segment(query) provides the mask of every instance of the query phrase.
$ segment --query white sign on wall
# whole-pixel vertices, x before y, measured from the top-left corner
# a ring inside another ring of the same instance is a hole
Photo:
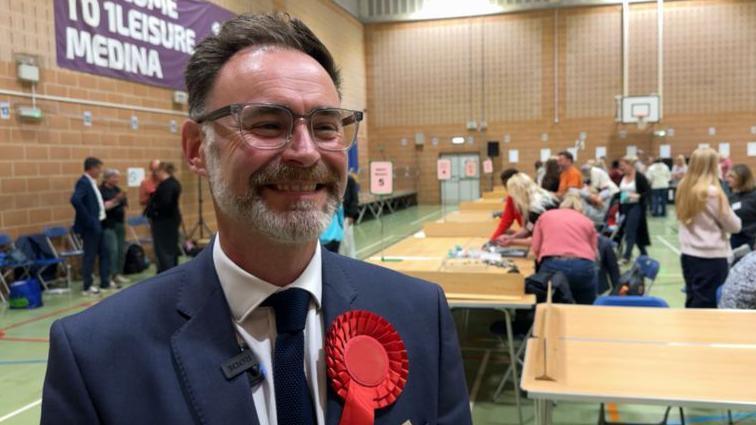
[[[663,144],[659,146],[659,156],[662,158],[671,158],[671,145],[669,144]]]
[[[518,163],[519,161],[519,151],[516,149],[509,149],[508,157],[509,163]]]
[[[730,143],[720,143],[718,147],[719,152],[721,156],[729,158],[730,154]]]
[[[747,154],[749,157],[753,157],[756,156],[756,141],[754,142],[749,142],[747,145]]]
[[[597,146],[595,150],[595,155],[596,159],[605,158],[607,155],[607,151],[605,146]]]
[[[127,187],[139,187],[141,184],[145,177],[145,168],[127,168]]]
[[[92,119],[93,121],[92,112],[90,111],[84,111],[83,114],[83,125],[87,127],[91,127],[92,125]]]
[[[0,119],[6,120],[10,119],[10,103],[8,102],[0,102]]]
[[[543,162],[547,161],[551,156],[551,149],[547,148],[542,148],[540,151],[540,160]]]
[[[637,147],[638,146],[632,145],[628,145],[626,148],[626,156],[631,157],[637,157],[638,152]]]

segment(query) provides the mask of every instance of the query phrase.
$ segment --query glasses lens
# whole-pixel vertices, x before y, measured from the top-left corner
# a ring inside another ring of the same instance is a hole
[[[241,132],[247,142],[253,146],[265,148],[273,148],[282,146],[286,141],[290,129],[292,125],[292,115],[285,109],[273,106],[257,105],[245,105],[239,115],[239,123]]]
[[[344,150],[351,146],[356,136],[357,128],[357,122],[352,111],[337,109],[327,109],[318,111],[311,117],[311,124],[312,134],[315,140],[322,149],[331,150]]]

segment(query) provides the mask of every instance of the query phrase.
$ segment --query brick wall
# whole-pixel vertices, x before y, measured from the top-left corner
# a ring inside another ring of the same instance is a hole
[[[145,167],[153,157],[174,162],[178,167],[177,176],[183,186],[181,208],[188,231],[196,224],[198,211],[197,179],[182,162],[179,132],[171,133],[171,120],[179,129],[187,110],[173,105],[171,90],[66,70],[56,66],[55,51],[53,2],[33,0],[0,0],[0,89],[30,94],[32,87],[17,80],[14,53],[37,55],[42,80],[35,88],[37,94],[120,104],[120,108],[95,107],[49,100],[37,100],[37,105],[43,110],[44,118],[39,124],[20,121],[15,114],[17,106],[32,104],[29,98],[0,94],[0,102],[9,101],[14,113],[10,120],[0,120],[0,231],[15,236],[39,231],[44,226],[72,223],[73,213],[69,200],[75,182],[82,172],[83,159],[88,156],[100,157],[107,167],[118,168],[124,175],[128,167]],[[288,10],[308,22],[334,53],[344,72],[344,104],[355,109],[364,109],[365,99],[364,55],[362,51],[362,25],[338,8],[325,1],[220,0],[212,2],[237,13],[277,10]],[[215,221],[210,197],[205,183],[203,215],[213,229]],[[127,189],[131,205],[130,215],[140,213],[136,189]],[[367,126],[361,131],[361,156],[367,157]],[[91,128],[83,126],[83,111],[91,111],[93,119]],[[129,106],[160,109],[165,113],[132,111]],[[131,115],[137,115],[139,122],[138,131],[130,128]],[[125,177],[120,185],[126,189]],[[330,28],[328,22],[338,22]]]
[[[543,147],[554,153],[573,146],[581,131],[587,133],[586,150],[579,154],[581,160],[594,156],[596,146],[606,147],[610,159],[624,155],[628,145],[634,145],[646,155],[658,156],[660,144],[671,144],[673,155],[688,154],[702,142],[717,148],[719,143],[729,142],[733,160],[756,166],[755,160],[746,156],[747,142],[756,140],[750,129],[756,122],[756,2],[743,0],[665,2],[664,119],[655,129],[674,129],[674,135],[661,139],[653,136],[652,126],[643,131],[614,122],[614,96],[622,93],[621,52],[621,8],[617,6],[573,8],[464,19],[365,26],[371,149],[371,158],[393,160],[399,170],[395,182],[400,189],[417,189],[422,203],[438,203],[440,198],[434,163],[441,153],[474,152],[486,157],[486,141],[512,138],[509,144],[500,143],[502,156],[495,160],[495,173],[512,165],[529,172]],[[654,4],[631,5],[629,94],[646,95],[657,91],[656,9]],[[466,121],[486,119],[489,128],[483,132],[465,130]],[[454,136],[474,136],[474,145],[452,146],[449,139]],[[519,150],[519,164],[508,163],[508,149]],[[414,147],[414,135],[422,131],[426,139],[423,147]],[[488,179],[483,178],[480,189],[487,190]],[[708,127],[716,127],[716,136],[709,136]],[[554,122],[555,103],[560,121]],[[435,137],[439,142],[434,146],[430,141]]]

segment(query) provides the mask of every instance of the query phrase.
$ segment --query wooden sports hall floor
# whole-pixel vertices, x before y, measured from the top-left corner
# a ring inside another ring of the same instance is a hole
[[[0,411],[0,425],[29,425],[39,423],[41,390],[45,372],[48,347],[48,334],[51,323],[56,319],[85,309],[98,299],[80,296],[80,282],[75,282],[73,293],[66,295],[46,296],[44,308],[28,311],[10,310],[0,306]],[[466,331],[459,326],[469,390],[474,390],[471,398],[475,425],[516,424],[513,391],[506,392],[502,401],[495,403],[490,399],[507,365],[504,347],[487,331],[491,322],[502,318],[500,313],[493,311],[482,311],[472,314]],[[649,251],[651,256],[661,261],[661,271],[651,293],[666,299],[673,308],[683,306],[684,296],[680,291],[682,280],[677,248],[678,244],[674,218],[670,215],[666,218],[649,218],[653,244]],[[441,217],[442,211],[439,206],[418,206],[399,211],[384,218],[383,243],[379,222],[370,219],[356,227],[355,232],[359,256],[363,258],[377,252],[383,244],[391,244],[419,230],[425,220]],[[559,403],[553,412],[556,424],[597,424],[598,404]],[[615,405],[609,405],[609,419],[614,421],[659,423],[664,409],[659,407]],[[701,409],[686,409],[686,423],[691,424],[727,424],[725,411]],[[756,424],[756,412],[733,412],[737,424]],[[533,423],[532,404],[526,400],[524,414],[527,423]],[[454,311],[458,324],[462,323],[462,311]],[[149,277],[154,271],[149,270],[135,279]],[[670,424],[679,424],[678,418],[673,415]],[[490,359],[483,368],[483,357]]]

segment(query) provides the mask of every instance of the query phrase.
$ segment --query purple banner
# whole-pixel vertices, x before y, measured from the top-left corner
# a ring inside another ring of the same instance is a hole
[[[204,1],[194,0],[54,0],[57,64],[63,68],[179,90],[185,90],[183,75],[185,66],[197,43],[212,33],[217,33],[223,23],[236,14]]]

